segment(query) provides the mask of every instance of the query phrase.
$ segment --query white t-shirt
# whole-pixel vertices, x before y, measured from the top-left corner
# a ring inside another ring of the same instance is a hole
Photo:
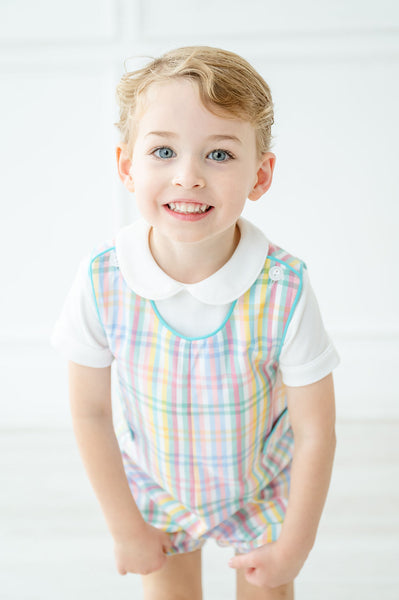
[[[119,269],[128,286],[139,295],[153,301],[163,320],[180,335],[191,338],[207,336],[217,330],[227,315],[232,303],[250,288],[262,269],[268,252],[269,242],[262,232],[247,220],[241,218],[238,223],[241,235],[239,243],[231,259],[218,271],[206,279],[194,284],[184,284],[169,277],[153,259],[148,242],[150,226],[141,219],[122,229],[116,236],[115,245]],[[332,371],[339,364],[339,358],[324,328],[319,308],[305,268],[303,275],[303,285],[301,295],[288,328],[280,356],[280,368],[284,384],[291,386],[301,386],[316,382]],[[108,347],[106,336],[96,310],[89,273],[90,257],[82,261],[52,334],[52,345],[71,361],[87,366],[100,368],[109,366],[114,358]]]

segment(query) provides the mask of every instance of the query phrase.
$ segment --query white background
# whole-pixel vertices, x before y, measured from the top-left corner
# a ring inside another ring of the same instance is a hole
[[[276,109],[273,150],[278,157],[273,187],[263,200],[247,208],[245,215],[263,229],[269,238],[306,261],[328,330],[343,360],[335,375],[339,418],[399,418],[397,375],[399,364],[398,204],[399,4],[394,0],[311,0],[275,2],[256,0],[222,2],[175,0],[166,2],[151,0],[0,0],[0,103],[1,226],[0,363],[1,391],[0,420],[3,427],[28,426],[47,427],[69,425],[65,361],[50,348],[48,338],[81,257],[95,244],[113,236],[119,227],[135,218],[134,202],[117,179],[114,155],[117,113],[114,91],[126,58],[136,55],[154,56],[181,45],[206,44],[230,49],[244,56],[258,69],[271,86]]]

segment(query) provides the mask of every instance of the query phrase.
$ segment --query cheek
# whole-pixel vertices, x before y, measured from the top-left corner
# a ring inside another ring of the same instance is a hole
[[[225,190],[225,193],[227,193],[233,198],[240,198],[247,195],[252,188],[253,180],[250,181],[248,175],[248,170],[244,168],[235,170],[233,173],[225,173],[219,180],[218,184],[219,188]]]
[[[135,187],[136,195],[139,199],[143,197],[147,198],[155,193],[157,188],[153,181],[150,180],[152,179],[140,177],[135,183]]]
[[[130,172],[132,177],[135,184],[136,189],[144,189],[150,187],[154,187],[157,180],[154,176],[153,170],[144,162],[139,160],[137,161],[133,161],[131,170]]]

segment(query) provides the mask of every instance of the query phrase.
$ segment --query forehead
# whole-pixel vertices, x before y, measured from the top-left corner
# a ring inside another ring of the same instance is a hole
[[[145,134],[150,130],[171,130],[182,131],[195,128],[195,130],[220,135],[224,134],[239,137],[242,141],[252,143],[255,139],[255,130],[252,124],[229,113],[215,106],[216,114],[205,106],[201,100],[197,83],[181,77],[172,81],[152,83],[143,93],[140,99],[139,108],[136,114],[136,122],[137,132]]]

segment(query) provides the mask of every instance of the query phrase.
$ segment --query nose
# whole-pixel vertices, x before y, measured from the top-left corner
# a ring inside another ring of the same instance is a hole
[[[176,169],[172,181],[173,185],[187,189],[202,189],[205,185],[205,179],[200,166],[196,160],[189,158],[191,159],[182,160],[176,163]]]

